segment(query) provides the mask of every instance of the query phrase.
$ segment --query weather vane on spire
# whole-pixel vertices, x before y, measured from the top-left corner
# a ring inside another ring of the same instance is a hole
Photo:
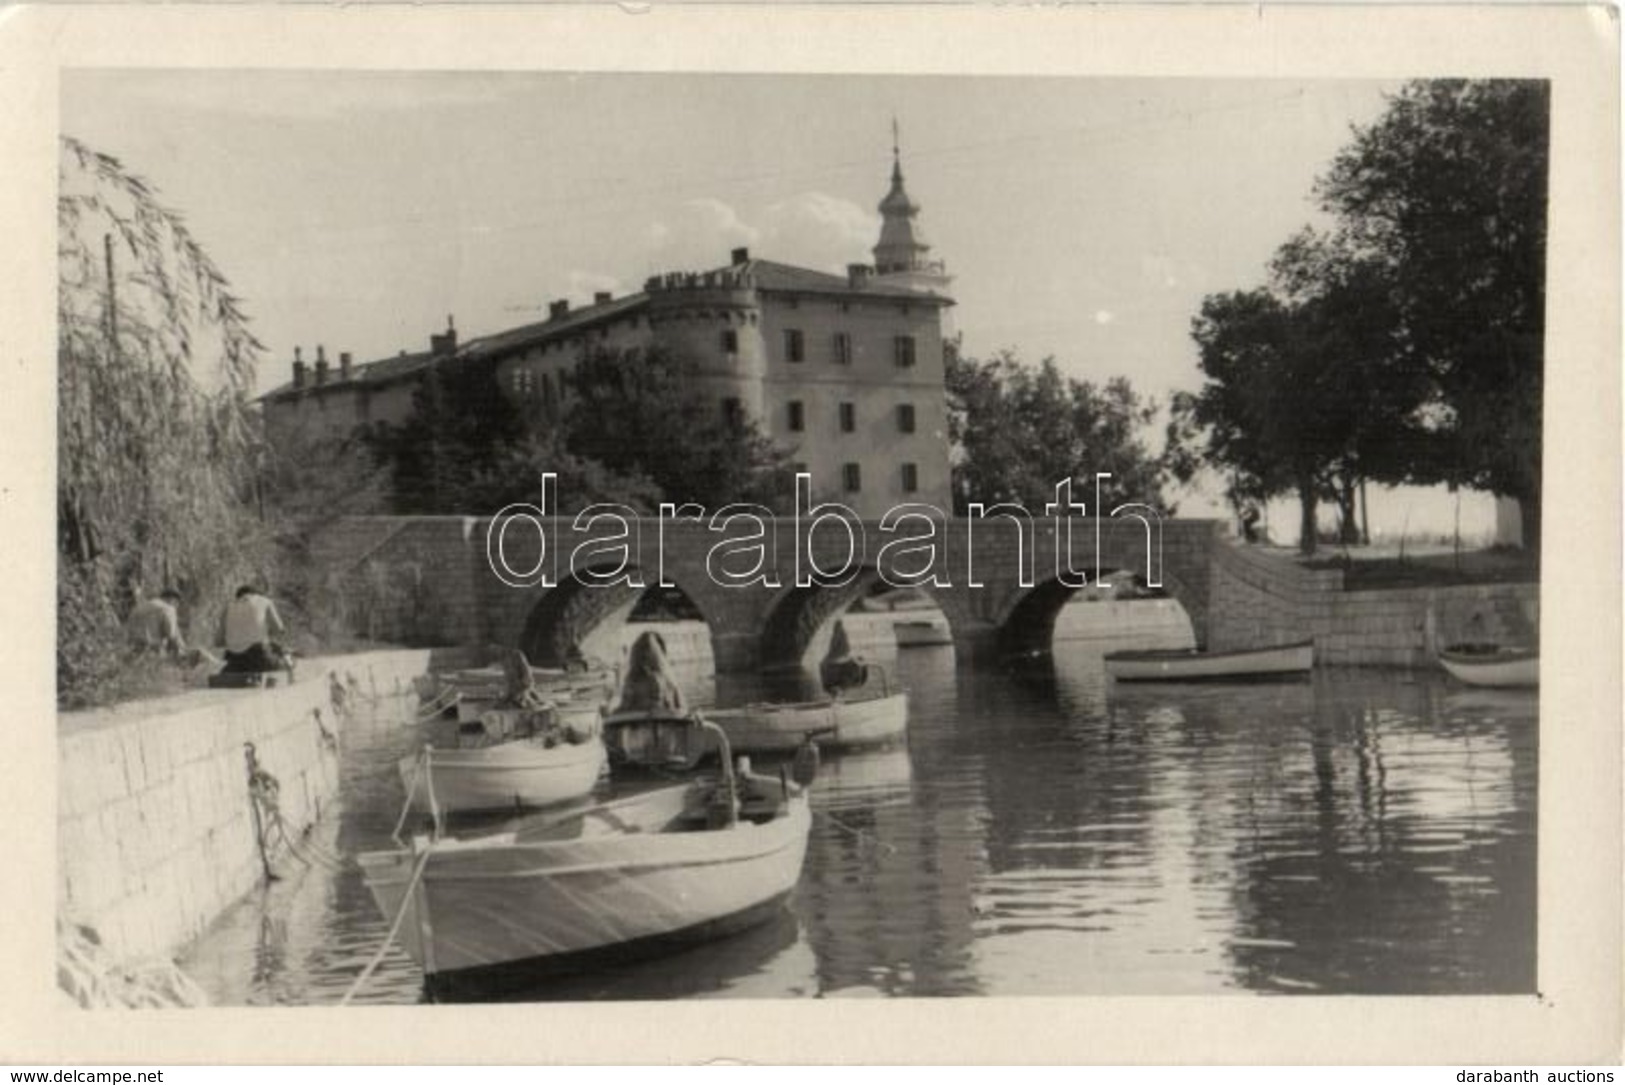
[[[899,127],[895,114],[892,119],[894,160],[900,157],[899,144]]]

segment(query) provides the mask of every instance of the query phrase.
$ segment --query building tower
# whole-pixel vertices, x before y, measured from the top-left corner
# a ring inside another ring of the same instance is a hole
[[[879,205],[883,220],[879,241],[873,249],[875,264],[875,281],[947,297],[952,279],[942,261],[929,259],[930,246],[916,220],[921,207],[906,192],[901,168],[897,124],[893,120],[893,146],[894,160],[890,189]]]

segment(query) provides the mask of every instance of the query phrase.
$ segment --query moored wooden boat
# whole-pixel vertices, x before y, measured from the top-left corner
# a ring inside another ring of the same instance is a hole
[[[1313,669],[1313,640],[1296,643],[1222,652],[1205,652],[1193,650],[1158,651],[1127,651],[1111,653],[1103,657],[1106,673],[1119,681],[1191,681],[1265,678],[1307,673]]]
[[[755,752],[793,752],[811,734],[821,747],[837,749],[877,746],[899,741],[907,734],[907,693],[899,692],[875,698],[849,701],[838,699],[799,703],[762,703],[733,708],[704,710],[703,716],[723,729],[735,750]]]
[[[1537,686],[1539,681],[1539,666],[1538,649],[1532,648],[1474,644],[1470,645],[1455,645],[1439,651],[1438,658],[1445,670],[1458,680],[1472,686],[1497,688],[1530,687]]]
[[[543,695],[547,704],[557,711],[560,717],[581,726],[600,717],[609,698],[595,691],[576,695],[552,693]],[[455,718],[461,723],[477,722],[493,711],[501,711],[509,701],[503,696],[489,697],[459,696],[455,702]]]
[[[939,617],[925,618],[901,619],[894,622],[893,627],[896,644],[898,648],[951,645],[953,643],[951,630],[946,619]]]
[[[590,794],[606,765],[606,750],[596,732],[590,739],[575,743],[555,737],[529,736],[487,746],[426,750],[423,754],[402,760],[398,767],[408,787],[408,802],[413,812],[461,813],[520,808],[542,808],[583,799]]]
[[[611,695],[617,682],[614,671],[604,668],[593,668],[581,670],[565,670],[531,667],[529,673],[532,687],[540,694],[551,696],[573,696],[591,694]],[[452,691],[463,697],[474,699],[497,699],[509,693],[510,678],[506,669],[499,665],[445,672],[437,675],[436,695]]]
[[[528,978],[667,949],[738,930],[769,918],[788,899],[800,876],[811,822],[805,790],[785,780],[731,772],[725,742],[722,778],[699,780],[565,813],[530,819],[511,832],[466,839],[417,840],[409,847],[364,854],[359,859],[367,886],[384,915],[392,918],[403,947],[423,969],[430,991],[454,991],[466,984],[477,990],[516,970]]]
[[[532,669],[535,696],[558,706],[561,711],[573,713],[595,712],[609,701],[614,691],[615,681],[611,672],[551,672]],[[508,702],[511,696],[499,670],[488,668],[478,672],[462,672],[444,677],[440,692],[453,700],[457,720],[464,722],[476,721],[487,712]]]

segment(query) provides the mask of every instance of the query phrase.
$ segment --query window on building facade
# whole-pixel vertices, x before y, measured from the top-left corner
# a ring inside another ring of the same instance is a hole
[[[727,397],[722,400],[722,413],[724,422],[732,427],[743,423],[743,410],[741,400],[737,397]]]
[[[723,353],[730,356],[738,354],[738,335],[736,330],[731,328],[721,331],[721,344]]]
[[[855,404],[848,402],[844,402],[839,405],[839,425],[841,432],[848,433],[855,432],[856,427],[855,420]]]
[[[836,364],[845,365],[850,365],[852,361],[851,342],[849,334],[844,332],[836,332],[833,337],[833,359]]]
[[[915,339],[911,336],[896,336],[894,340],[894,362],[899,367],[911,367],[915,365]]]
[[[899,432],[909,434],[916,432],[915,407],[909,403],[904,403],[897,406],[897,422]]]
[[[803,332],[799,329],[785,329],[784,334],[784,347],[786,360],[790,362],[802,362],[804,358],[804,345]]]
[[[842,470],[843,484],[845,491],[854,493],[861,491],[861,476],[860,465],[856,463],[845,463]]]
[[[788,430],[792,432],[802,432],[804,428],[804,403],[799,400],[792,400],[787,403],[787,422]]]
[[[917,465],[911,462],[901,464],[901,480],[903,493],[914,493],[918,491],[918,476]]]

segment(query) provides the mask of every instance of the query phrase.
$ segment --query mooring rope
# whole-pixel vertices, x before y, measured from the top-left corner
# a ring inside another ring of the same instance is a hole
[[[885,851],[889,855],[896,855],[896,848],[883,840],[869,830],[854,827],[847,824],[833,814],[827,811],[817,811],[817,814],[860,841],[866,839]]]
[[[422,770],[428,748],[426,747],[414,761],[411,772],[406,782],[406,797],[399,815],[391,833],[391,840],[399,846],[405,846],[400,837],[400,833],[406,822],[411,810],[411,802],[416,789],[417,782]]]
[[[259,763],[254,743],[245,743],[250,801],[259,852],[267,882],[280,879],[271,866],[276,843],[280,842],[294,858],[306,866],[319,865],[335,870],[344,868],[349,861],[304,834],[302,843],[290,830],[280,808],[280,781]],[[321,726],[319,713],[317,709],[317,723]]]
[[[424,706],[420,707],[418,713],[409,725],[420,725],[433,719],[443,712],[457,704],[462,695],[453,687],[449,687]]]
[[[401,903],[385,936],[376,951],[345,993],[338,1004],[342,1006],[348,1005],[353,997],[370,978],[382,961],[396,936],[433,851],[432,844],[424,849],[408,881]]]

